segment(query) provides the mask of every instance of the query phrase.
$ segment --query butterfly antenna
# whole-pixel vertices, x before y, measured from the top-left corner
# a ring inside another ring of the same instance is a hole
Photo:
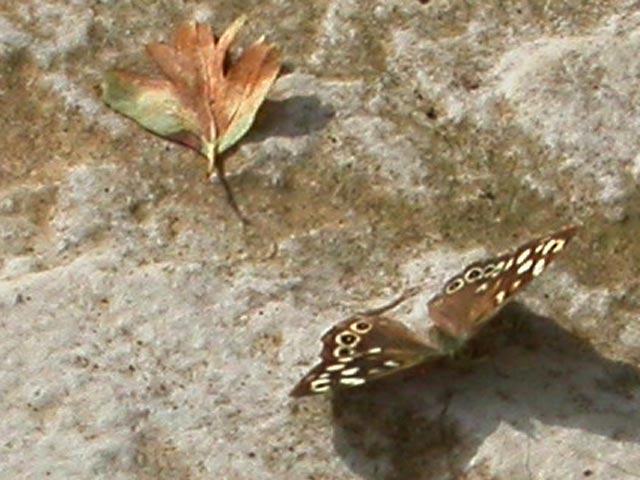
[[[360,316],[375,316],[380,315],[394,308],[405,301],[415,296],[422,290],[422,286],[414,286],[404,290],[399,296],[390,302],[381,306],[368,310],[359,313]]]

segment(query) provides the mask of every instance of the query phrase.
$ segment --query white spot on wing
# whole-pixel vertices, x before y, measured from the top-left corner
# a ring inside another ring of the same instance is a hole
[[[483,268],[483,273],[482,271],[483,276],[486,276],[490,274],[495,270],[496,266],[495,264],[491,263],[490,263]]]
[[[493,278],[499,275],[503,268],[505,264],[505,261],[502,261],[496,264],[490,264],[485,267],[484,272],[483,272],[485,277]]]
[[[384,362],[384,366],[386,367],[393,368],[399,367],[400,365],[401,364],[396,361],[392,360],[388,360]]]
[[[554,239],[550,239],[546,244],[543,249],[542,254],[546,256],[546,255],[553,250],[556,245],[556,240]]]
[[[557,239],[556,242],[555,248],[553,249],[553,253],[556,253],[563,249],[565,244],[566,244],[566,241],[562,239]]]
[[[461,278],[457,278],[453,280],[445,287],[445,292],[448,294],[452,294],[464,287],[465,283],[463,279]]]
[[[368,350],[367,353],[372,354],[378,354],[382,352],[382,348],[380,347],[373,347]]]
[[[340,383],[344,385],[355,386],[361,385],[365,383],[367,381],[365,380],[366,379],[354,377],[356,378],[342,378],[340,379]]]
[[[318,393],[324,392],[329,390],[330,389],[330,385],[318,385],[314,386],[312,383],[311,389],[313,392]]]
[[[531,249],[529,248],[520,253],[521,254],[517,257],[516,264],[518,265],[522,264],[529,256],[531,253]]]
[[[350,358],[354,353],[352,349],[347,347],[341,346],[337,346],[333,351],[333,356],[337,358],[339,362],[345,361],[341,358]],[[342,357],[341,356],[340,354],[342,350],[345,350],[350,353],[347,353]]]
[[[506,291],[502,290],[495,295],[495,299],[497,304],[501,304],[504,300],[506,295]]]
[[[464,275],[464,279],[469,283],[472,283],[476,281],[482,277],[483,273],[482,269],[479,267],[472,267],[474,268],[470,268]]]
[[[360,334],[364,334],[370,331],[373,326],[372,325],[372,324],[366,321],[362,320],[358,320],[350,325],[351,330]]]
[[[348,376],[355,375],[360,369],[361,368],[356,366],[342,371],[341,374],[343,376]]]
[[[523,274],[529,270],[530,270],[533,265],[533,260],[531,259],[529,259],[518,268],[517,273],[518,274]]]
[[[336,336],[335,340],[338,345],[349,347],[355,347],[359,343],[361,339],[359,335],[350,331],[342,332]],[[344,341],[345,338],[353,338],[353,341],[350,343]]]
[[[330,387],[330,380],[328,379],[317,379],[313,381],[312,381],[310,385],[312,391],[315,392],[322,392],[328,390]]]
[[[533,269],[532,273],[534,277],[540,275],[543,271],[545,267],[545,263],[546,263],[544,258],[540,258],[536,263]]]

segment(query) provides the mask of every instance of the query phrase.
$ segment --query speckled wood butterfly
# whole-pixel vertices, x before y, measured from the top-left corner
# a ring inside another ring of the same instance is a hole
[[[432,298],[428,305],[436,336],[440,338],[442,345],[435,347],[419,337],[402,323],[378,314],[358,315],[338,323],[323,335],[321,361],[304,376],[291,392],[294,397],[323,393],[339,388],[355,387],[450,353],[458,348],[471,337],[510,299],[544,271],[575,234],[577,228],[571,225],[551,235],[533,240],[508,253],[469,265],[462,272],[447,281],[441,293]]]

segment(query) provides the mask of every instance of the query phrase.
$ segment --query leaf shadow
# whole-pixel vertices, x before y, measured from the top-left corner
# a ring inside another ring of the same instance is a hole
[[[270,137],[299,137],[323,129],[335,115],[335,111],[330,105],[322,103],[318,97],[313,95],[307,96],[296,95],[283,100],[266,100],[261,107],[257,115],[253,126],[245,138],[245,142],[260,142]]]
[[[586,341],[568,332],[551,319],[536,315],[515,302],[507,306],[469,346],[475,360],[447,359],[435,365],[421,367],[398,378],[376,382],[365,388],[341,392],[332,399],[334,446],[351,470],[363,478],[372,480],[413,479],[418,480],[468,478],[463,474],[484,440],[504,422],[533,438],[535,423],[567,427],[606,437],[617,442],[626,441],[640,444],[640,418],[637,414],[637,400],[631,392],[640,385],[640,372],[633,365],[602,358]]]
[[[222,185],[228,205],[243,224],[248,225],[252,223],[250,219],[240,207],[236,199],[235,192],[225,168],[227,159],[233,156],[240,146],[246,143],[259,143],[271,137],[287,137],[291,138],[303,136],[324,128],[335,115],[334,109],[329,105],[323,104],[317,96],[294,96],[279,101],[265,100],[257,114],[253,125],[242,141],[234,145],[216,158],[216,168],[217,176],[213,181]],[[246,169],[242,168],[234,172],[234,177],[245,173]]]

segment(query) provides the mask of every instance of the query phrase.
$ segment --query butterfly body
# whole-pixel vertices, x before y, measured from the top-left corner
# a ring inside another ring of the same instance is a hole
[[[338,323],[323,335],[321,359],[293,389],[290,395],[297,397],[328,392],[340,388],[356,387],[414,366],[456,352],[511,299],[534,279],[542,273],[575,234],[576,227],[571,226],[544,237],[525,243],[513,251],[485,260],[472,263],[459,274],[449,279],[441,292],[429,301],[429,313],[433,323],[432,337],[437,343],[437,348],[425,341],[400,322],[377,314],[356,316]]]

